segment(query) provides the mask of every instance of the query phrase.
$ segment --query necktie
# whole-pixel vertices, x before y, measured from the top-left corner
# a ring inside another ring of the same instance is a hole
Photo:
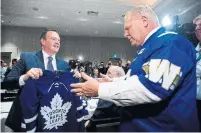
[[[54,71],[54,69],[52,63],[53,58],[50,56],[48,58],[47,70]]]

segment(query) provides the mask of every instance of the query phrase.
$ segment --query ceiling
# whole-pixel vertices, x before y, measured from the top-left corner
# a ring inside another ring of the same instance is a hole
[[[136,4],[148,4],[154,9],[160,20],[167,15],[172,16],[179,15],[180,23],[192,22],[192,19],[199,14],[201,14],[201,0],[1,0],[1,25],[12,26],[37,27],[40,27],[50,29],[56,29],[61,35],[76,36],[84,36],[107,37],[117,37],[121,38],[125,36],[124,35],[123,26],[124,14]]]

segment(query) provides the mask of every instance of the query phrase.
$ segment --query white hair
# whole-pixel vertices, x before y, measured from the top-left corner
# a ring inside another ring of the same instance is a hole
[[[121,78],[121,76],[125,76],[125,73],[122,67],[116,66],[112,66],[108,69],[113,69],[113,71],[119,75]]]
[[[137,5],[133,7],[128,13],[132,13],[133,14],[137,13],[141,15],[146,15],[147,18],[149,18],[158,24],[159,24],[159,20],[157,16],[153,10],[151,9],[152,8],[146,5]]]
[[[201,20],[201,14],[199,15],[193,20],[193,24],[194,24],[199,20]]]

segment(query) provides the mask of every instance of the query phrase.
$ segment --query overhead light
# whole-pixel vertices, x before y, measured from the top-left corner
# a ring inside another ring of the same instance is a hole
[[[83,60],[83,56],[79,55],[81,56],[78,56],[78,60],[81,61]]]
[[[119,57],[115,54],[114,53],[113,58],[117,58]]]
[[[68,30],[65,31],[68,32]]]
[[[99,31],[95,31],[95,34],[99,33],[97,32]]]
[[[88,19],[82,18],[77,19],[80,21],[88,21]]]
[[[162,25],[164,26],[168,26],[172,24],[171,20],[169,16],[165,16],[162,21]]]
[[[4,23],[4,20],[1,20],[2,23]]]
[[[43,19],[48,19],[48,17],[44,16],[39,16],[36,18]]]

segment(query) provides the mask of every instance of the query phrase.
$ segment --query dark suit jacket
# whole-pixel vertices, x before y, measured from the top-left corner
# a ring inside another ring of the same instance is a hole
[[[13,89],[20,88],[19,84],[19,80],[20,76],[24,74],[32,68],[40,68],[43,70],[45,70],[44,62],[43,58],[42,51],[37,51],[39,52],[25,52],[21,54],[20,59],[17,63],[12,69],[5,79],[4,82],[5,83],[4,88],[9,88]],[[13,103],[8,116],[6,120],[5,124],[13,130],[19,132],[23,132],[23,130],[21,128],[22,116],[21,105],[19,99],[19,97],[21,89],[20,89],[18,93],[18,95]],[[68,70],[68,63],[62,59],[56,56],[57,69],[65,71]]]
[[[100,99],[99,98],[98,104],[96,110],[95,110],[93,115],[91,119],[97,119],[95,120],[102,119],[111,118],[115,118],[120,116],[120,108],[122,107],[119,107],[113,103],[112,102]]]
[[[19,84],[19,80],[20,76],[24,74],[32,68],[42,68],[40,69],[45,70],[44,61],[42,51],[38,51],[36,52],[23,52],[21,55],[19,60],[16,65],[14,65],[12,69],[9,73],[4,80],[3,86],[4,88],[13,89],[20,88]],[[56,56],[57,69],[60,70],[68,70],[68,63],[62,59]]]
[[[93,115],[90,119],[90,121],[86,128],[87,132],[97,132],[97,125],[100,124],[104,124],[102,123],[106,124],[109,123],[118,122],[120,121],[121,107],[119,107],[113,103],[112,102],[100,99],[99,98],[98,104],[96,110],[95,110]],[[105,130],[106,131],[110,132],[109,131],[106,127]]]

